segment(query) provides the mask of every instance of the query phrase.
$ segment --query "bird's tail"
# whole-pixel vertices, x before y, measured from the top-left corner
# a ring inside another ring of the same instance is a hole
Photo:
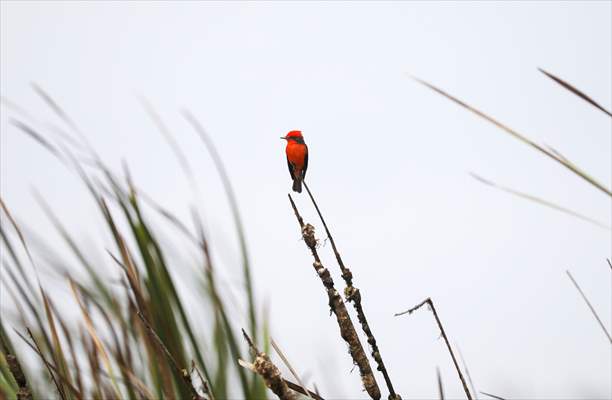
[[[296,179],[294,180],[293,181],[293,188],[292,186],[293,191],[300,193],[302,192],[302,180],[300,179]]]

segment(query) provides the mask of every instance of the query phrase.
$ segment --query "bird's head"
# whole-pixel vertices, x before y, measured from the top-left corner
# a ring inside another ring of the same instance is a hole
[[[293,131],[288,132],[286,136],[280,138],[289,141],[287,142],[292,141],[303,144],[304,143],[304,139],[301,131],[297,130],[293,130]]]

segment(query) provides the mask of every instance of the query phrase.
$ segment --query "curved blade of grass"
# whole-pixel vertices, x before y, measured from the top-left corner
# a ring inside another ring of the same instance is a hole
[[[557,156],[557,155],[503,124],[491,117],[476,109],[464,102],[429,83],[413,76],[412,79],[447,98],[489,122],[501,129],[522,142],[528,145],[556,161],[595,187],[609,196],[612,197],[612,191],[580,169],[575,164],[568,162],[564,159]]]
[[[475,179],[484,184],[514,195],[537,203],[575,217],[607,230],[611,230],[611,227],[603,223],[580,214],[576,212],[540,198],[499,185],[480,176],[471,172],[469,174]]]
[[[35,290],[32,284],[26,275],[21,263],[15,253],[11,243],[6,234],[2,226],[0,226],[0,233],[5,245],[19,269],[20,274],[24,283],[26,284],[28,291],[24,290],[22,285],[17,280],[11,269],[8,270],[9,275],[12,279],[19,292],[30,308],[37,322],[38,326],[49,349],[53,348],[51,341],[47,332],[44,328],[41,315],[35,307],[33,303],[38,303],[38,299],[34,297]],[[31,253],[21,230],[2,199],[0,197],[0,207],[9,220],[19,238],[21,244],[27,255],[35,275],[39,288],[41,287],[40,279],[38,275],[38,271]]]
[[[242,257],[243,272],[245,280],[245,285],[247,293],[249,311],[250,331],[251,336],[257,343],[257,324],[254,295],[248,252],[242,219],[240,214],[236,196],[224,164],[213,142],[200,123],[188,110],[183,110],[183,114],[186,119],[198,134],[204,143],[213,161],[221,179],[228,199],[233,217],[238,238]]]
[[[26,330],[31,339],[34,344],[30,343],[20,332],[14,329],[14,331],[18,336],[21,339],[39,356],[43,362],[43,363],[51,375],[54,382],[56,382],[56,377],[60,379],[77,399],[83,400],[84,396],[80,391],[67,381],[67,379],[60,373],[56,367],[47,360],[42,352],[40,347],[36,341],[34,336],[30,329],[26,327]],[[43,398],[40,396],[34,396],[34,398]],[[55,377],[54,375],[50,372],[55,372]]]
[[[28,125],[18,120],[10,119],[10,123],[23,132],[29,136],[41,145],[47,150],[54,155],[60,159],[62,159],[60,154],[56,148],[47,140],[41,135]]]
[[[191,329],[173,284],[167,272],[161,253],[154,243],[146,226],[138,216],[134,219],[127,210],[125,215],[129,222],[147,271],[145,283],[151,304],[150,311],[151,320],[162,340],[180,364],[184,365],[185,358],[184,347],[180,330],[180,323],[175,317],[175,311],[179,311],[183,324],[195,343]],[[176,389],[181,393],[181,397],[190,396],[183,385],[181,376],[174,370],[170,368]]]
[[[109,291],[102,278],[96,270],[93,264],[89,261],[72,236],[44,199],[44,197],[34,190],[33,194],[37,202],[49,220],[60,235],[70,250],[87,272],[99,294],[103,296],[109,306],[112,302],[113,296]]]
[[[77,287],[74,281],[69,278],[70,285],[73,295],[77,302],[84,318],[86,328],[97,350],[101,355],[109,376],[112,382],[113,387],[116,396],[121,397],[119,388],[118,387],[110,358],[106,350],[95,329],[93,322],[78,293]]]
[[[538,68],[539,71],[563,87],[601,111],[608,115],[612,117],[612,113],[604,108],[584,93],[565,81],[558,77],[540,68]]]
[[[184,328],[189,337],[198,360],[204,370],[206,377],[208,373],[195,338],[192,328],[181,300],[179,296],[174,283],[169,273],[165,257],[157,240],[145,222],[140,210],[135,192],[133,190],[130,199],[131,205],[135,212],[137,220],[134,226],[135,234],[141,243],[141,252],[146,253],[146,248],[149,247],[159,266],[158,276],[160,288],[164,287],[165,295],[169,294],[180,317]],[[187,365],[186,359],[182,347],[182,337],[177,330],[175,338],[175,347],[169,347],[179,353],[173,353],[176,359],[183,365]]]
[[[31,85],[33,89],[58,116],[73,129],[76,131],[78,131],[76,124],[70,119],[68,115],[50,95],[45,91],[36,83],[32,83]]]
[[[43,362],[46,367],[49,374],[62,400],[66,400],[65,394],[63,390],[62,386],[60,386],[58,382],[50,364],[44,356],[40,347],[36,341],[30,329],[26,328],[27,332],[35,346],[30,345],[37,353],[41,358]],[[17,333],[26,343],[30,344],[18,331]]]
[[[66,339],[70,353],[72,361],[72,367],[75,371],[74,376],[76,388],[81,392],[83,392],[83,384],[82,380],[83,374],[81,370],[78,357],[75,348],[74,343],[71,332],[64,320],[60,316],[59,312],[52,302],[51,304],[52,310],[57,317],[64,336]]]
[[[194,175],[185,155],[171,133],[167,126],[163,121],[161,117],[150,102],[145,97],[139,97],[140,102],[141,104],[164,138],[177,158],[184,173],[191,182],[194,182]]]
[[[210,298],[215,309],[215,324],[220,320],[225,332],[224,338],[234,360],[241,357],[241,352],[231,324],[227,314],[225,305],[219,292],[217,286],[215,276],[212,269],[212,262],[207,239],[203,227],[202,222],[199,218],[199,215],[193,209],[192,216],[196,229],[205,262],[205,280]],[[241,368],[236,369],[244,393],[247,397],[260,398],[265,398],[265,387],[260,384],[252,383],[253,386],[249,387],[247,376]],[[214,396],[220,398],[219,394],[216,391]],[[261,397],[262,393],[264,397]]]
[[[249,327],[251,336],[256,343],[258,338],[258,324],[256,312],[256,307],[252,276],[251,276],[249,256],[243,224],[238,205],[237,199],[228,174],[224,164],[212,140],[198,120],[187,110],[183,110],[182,114],[201,138],[211,157],[221,179],[230,207],[238,237],[242,260],[242,266],[248,303]],[[254,375],[251,384],[251,397],[257,397],[265,396],[265,388]],[[238,367],[237,370],[242,379],[246,374]],[[233,341],[235,341],[232,334]]]
[[[51,310],[49,299],[40,285],[39,287],[43,300],[44,307],[51,333],[51,337],[53,341],[53,347],[49,349],[53,360],[61,375],[65,377],[69,384],[72,384],[71,376],[68,370],[68,364],[66,358],[64,357],[64,353],[55,323],[55,319]],[[62,389],[68,398],[73,398],[64,390],[62,382],[60,382]]]

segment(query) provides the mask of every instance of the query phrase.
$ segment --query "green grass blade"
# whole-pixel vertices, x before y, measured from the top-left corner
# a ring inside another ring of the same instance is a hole
[[[213,142],[197,119],[188,111],[184,110],[183,115],[199,135],[206,147],[212,159],[220,177],[228,199],[233,217],[236,231],[238,236],[242,259],[242,263],[248,302],[248,306],[250,329],[250,334],[254,341],[257,342],[257,328],[256,307],[247,246],[242,219],[240,214],[236,196],[224,164]]]

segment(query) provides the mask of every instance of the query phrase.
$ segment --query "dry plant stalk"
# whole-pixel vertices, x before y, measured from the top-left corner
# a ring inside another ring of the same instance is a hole
[[[378,400],[381,396],[380,390],[374,376],[367,357],[341,296],[335,288],[333,280],[328,270],[322,264],[317,251],[317,241],[314,234],[314,227],[309,224],[305,224],[290,194],[288,196],[291,204],[301,229],[303,238],[307,246],[310,250],[315,261],[313,266],[324,286],[328,296],[330,309],[336,316],[342,337],[348,345],[351,356],[355,364],[358,366],[364,387],[372,399]]]
[[[243,329],[242,332],[244,337],[247,342],[252,353],[255,359],[251,367],[253,371],[262,377],[267,387],[271,390],[282,400],[297,400],[298,397],[294,391],[290,389],[286,382],[283,378],[279,370],[271,360],[268,355],[258,350],[255,346],[251,339]]]
[[[371,330],[363,310],[361,294],[359,289],[352,284],[353,275],[350,269],[345,265],[337,248],[334,240],[331,234],[316,202],[305,180],[303,183],[326,231],[327,237],[329,238],[334,254],[342,273],[341,275],[346,285],[344,292],[345,297],[347,301],[352,303],[358,316],[362,329],[366,335],[368,343],[371,348],[371,354],[377,364],[378,370],[382,373],[389,392],[389,400],[401,400],[401,397],[395,393],[390,377],[382,359],[376,340]]]
[[[408,310],[400,313],[396,313],[395,316],[398,316],[406,314],[412,314],[412,313],[426,304],[429,306],[434,316],[441,333],[451,357],[460,379],[465,393],[468,399],[468,400],[472,400],[472,397],[468,388],[465,380],[457,362],[457,360],[451,347],[448,338],[440,320],[431,298],[427,298],[419,304]]]

